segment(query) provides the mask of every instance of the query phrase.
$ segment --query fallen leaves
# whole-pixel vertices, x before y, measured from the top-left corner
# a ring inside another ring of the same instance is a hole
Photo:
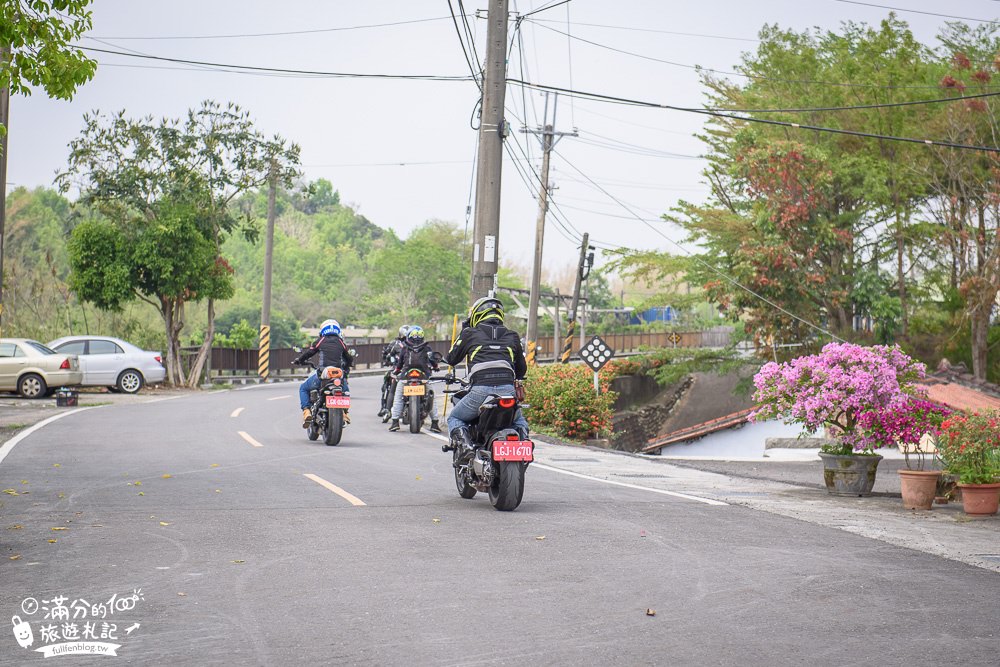
[[[172,478],[172,475],[170,474],[164,474],[160,477],[163,479],[168,479]]]
[[[441,521],[441,519],[439,518],[434,518],[432,519],[433,523],[440,523]]]
[[[18,530],[23,528],[23,524],[14,524],[12,525],[7,527],[7,530]]]
[[[183,592],[178,592],[177,595],[182,597],[187,596],[187,593]]]
[[[537,536],[534,538],[538,541],[541,541],[546,539],[546,536],[542,535],[541,536]]]
[[[52,532],[53,531],[64,531],[69,529],[66,527],[58,526],[56,527],[51,527]]]
[[[15,554],[10,556],[9,555],[9,560],[15,561],[21,559],[21,555],[19,554]]]
[[[648,616],[654,616],[656,615],[656,611],[654,609],[648,608],[647,607],[646,614]]]
[[[140,496],[144,496],[144,492],[141,491],[137,494]]]
[[[4,489],[2,492],[8,495],[15,496],[21,495],[13,488],[7,488],[9,489]]]
[[[216,463],[212,463],[210,466],[210,467],[215,468],[220,466],[220,464]]]
[[[169,522],[161,521],[158,523],[162,526],[169,526],[172,524]]]
[[[235,564],[241,564],[245,563],[245,560],[232,560],[231,562]]]
[[[57,463],[56,463],[51,466],[56,468],[61,467],[61,464]]]
[[[48,543],[53,544],[57,542],[57,539],[53,538],[51,538],[47,540]]]

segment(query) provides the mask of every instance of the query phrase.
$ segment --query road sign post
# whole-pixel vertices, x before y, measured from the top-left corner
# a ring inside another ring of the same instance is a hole
[[[598,336],[594,336],[587,345],[581,348],[579,354],[584,363],[594,371],[594,381],[595,393],[600,394],[599,377],[599,372],[610,359],[614,357],[615,351],[602,339]]]

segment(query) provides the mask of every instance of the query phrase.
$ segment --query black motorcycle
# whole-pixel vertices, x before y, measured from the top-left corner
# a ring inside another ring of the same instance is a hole
[[[350,408],[350,396],[345,394],[344,384],[345,380],[344,372],[340,367],[328,366],[319,370],[320,384],[319,390],[310,390],[310,397],[312,420],[307,429],[307,437],[312,441],[316,441],[322,433],[325,444],[331,446],[337,446],[341,440],[344,424],[343,413]],[[310,359],[304,364],[314,369],[318,368]]]
[[[442,451],[452,451],[456,486],[462,498],[471,499],[480,491],[488,493],[491,504],[499,511],[512,511],[518,507],[523,497],[525,471],[533,458],[533,442],[522,438],[513,425],[520,404],[516,396],[495,394],[487,398],[479,409],[479,416],[470,426],[472,449],[450,443],[442,447]],[[454,394],[451,402],[456,403],[468,392],[466,382],[448,376],[442,378],[448,385],[461,384],[463,389],[454,391],[445,388],[444,394]]]

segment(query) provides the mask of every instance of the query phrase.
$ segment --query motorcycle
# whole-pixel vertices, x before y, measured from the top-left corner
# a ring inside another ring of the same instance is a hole
[[[316,441],[322,433],[325,445],[336,446],[340,442],[344,425],[343,412],[350,408],[350,396],[345,394],[344,385],[344,372],[340,367],[330,366],[319,369],[311,360],[304,364],[318,371],[320,379],[320,389],[310,391],[310,397],[312,420],[307,430],[307,437],[312,441]]]
[[[429,387],[430,378],[424,370],[417,368],[411,368],[403,373],[397,381],[402,383],[403,405],[401,419],[402,423],[408,424],[410,433],[419,433],[424,422],[430,415],[434,392]],[[431,364],[436,365],[442,360],[442,354],[433,351],[430,355]]]
[[[471,450],[450,443],[441,447],[444,452],[452,451],[455,481],[460,497],[471,500],[478,492],[487,492],[492,506],[499,511],[512,511],[518,507],[523,497],[525,471],[533,459],[534,442],[522,438],[512,425],[520,405],[518,397],[510,395],[492,395],[479,407],[479,416],[469,426],[472,439]],[[463,389],[455,390],[445,389],[444,394],[453,394],[452,402],[457,403],[467,392],[468,383],[450,376],[442,378],[448,385],[460,384]]]
[[[384,347],[382,353],[381,366],[390,368],[386,372],[383,378],[383,384],[381,389],[380,408],[377,416],[381,417],[383,423],[387,423],[390,417],[390,413],[395,393],[395,381],[393,380],[392,369],[395,365],[398,359],[398,351],[394,351],[393,342]]]

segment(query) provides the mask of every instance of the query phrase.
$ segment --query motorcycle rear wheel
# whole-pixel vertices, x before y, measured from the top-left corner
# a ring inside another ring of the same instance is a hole
[[[311,422],[309,426],[307,432],[308,439],[311,441],[316,441],[319,437],[319,431],[318,427],[315,422]]]
[[[341,439],[343,427],[343,418],[341,409],[328,409],[326,428],[324,434],[324,440],[326,445],[330,446],[334,446],[338,445]]]
[[[422,425],[422,421],[420,413],[421,401],[418,397],[411,397],[408,407],[409,417],[409,429],[411,433],[419,433]]]
[[[459,467],[454,467],[455,482],[460,496],[465,499],[471,499],[476,495],[477,490],[466,482],[464,475]],[[459,458],[459,451],[456,449],[453,453],[453,463],[457,463]]]
[[[524,466],[521,462],[505,461],[496,463],[496,475],[489,489],[489,497],[491,503],[497,511],[512,511],[518,507],[523,497],[524,477]]]

